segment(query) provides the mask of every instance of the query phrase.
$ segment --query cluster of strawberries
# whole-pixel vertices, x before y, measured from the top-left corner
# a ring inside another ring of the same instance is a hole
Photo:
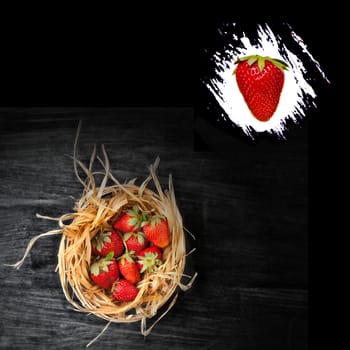
[[[90,275],[92,280],[101,287],[111,292],[114,299],[121,302],[134,300],[138,293],[137,283],[141,280],[145,272],[153,272],[163,263],[163,249],[170,244],[170,237],[167,219],[157,214],[151,215],[140,210],[139,206],[135,205],[116,220],[113,224],[111,230],[104,229],[92,239],[92,253],[94,257],[90,269]]]

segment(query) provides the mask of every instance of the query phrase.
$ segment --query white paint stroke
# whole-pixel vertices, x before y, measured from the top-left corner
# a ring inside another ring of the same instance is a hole
[[[245,134],[253,138],[253,129],[257,132],[266,132],[277,135],[278,137],[285,138],[286,125],[287,120],[291,120],[296,123],[304,118],[307,110],[311,105],[315,107],[316,94],[314,90],[307,80],[307,72],[302,60],[294,53],[286,47],[279,36],[274,34],[267,24],[263,26],[259,25],[257,28],[258,40],[254,46],[245,34],[237,41],[241,43],[235,46],[230,44],[228,49],[223,53],[217,51],[214,55],[215,71],[216,77],[210,80],[205,85],[213,95],[221,107],[234,124],[242,128]],[[240,57],[254,55],[268,56],[283,60],[288,64],[289,68],[285,73],[285,82],[281,95],[279,104],[274,114],[271,119],[265,122],[260,121],[253,116],[246,104],[241,93],[238,88],[233,72],[236,66],[234,62]],[[303,51],[317,67],[324,79],[328,81],[319,64],[312,56],[305,45],[302,40],[289,26],[293,38]],[[237,40],[237,35],[233,33],[233,39]]]

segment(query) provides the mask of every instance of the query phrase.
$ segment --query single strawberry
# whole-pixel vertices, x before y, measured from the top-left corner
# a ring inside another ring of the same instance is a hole
[[[109,252],[106,257],[101,258],[95,262],[90,266],[90,275],[92,280],[97,284],[105,289],[109,290],[112,286],[114,282],[118,279],[119,275],[119,271],[117,262],[113,257],[113,252]]]
[[[92,240],[92,254],[100,256],[106,256],[109,252],[113,251],[115,258],[119,257],[124,251],[124,246],[123,241],[120,235],[115,231],[111,231],[103,230],[95,236]]]
[[[146,271],[150,272],[154,272],[158,266],[162,265],[162,254],[161,249],[156,246],[152,246],[146,248],[139,253],[138,256],[137,264],[140,271],[142,273]]]
[[[114,229],[124,233],[131,232],[137,232],[140,228],[143,218],[142,214],[138,206],[136,205],[135,205],[125,213],[118,219],[114,222],[113,227]]]
[[[145,236],[143,232],[139,231],[140,232],[133,232],[125,233],[123,237],[124,243],[125,241],[126,246],[129,251],[134,251],[135,255],[139,255],[137,254],[144,249],[148,245],[148,241]]]
[[[284,71],[288,69],[288,65],[283,60],[267,57],[269,56],[264,57],[257,55],[245,56],[247,57],[238,58],[236,62],[237,66],[234,72],[239,90],[242,94],[245,101],[252,114],[260,121],[265,122],[271,118],[275,112],[278,106],[284,83],[285,78]]]
[[[116,300],[121,302],[132,301],[135,299],[138,293],[138,290],[136,286],[128,281],[124,279],[118,279],[114,284],[112,288],[112,295]]]
[[[147,239],[156,246],[160,248],[164,248],[170,244],[170,236],[168,224],[167,220],[164,216],[156,215],[152,215],[145,224],[144,222],[142,229],[145,234]]]
[[[131,251],[126,251],[123,255],[118,258],[118,265],[120,273],[124,278],[130,282],[130,283],[135,284],[140,281],[141,278],[139,270],[136,262],[134,259],[134,253]]]

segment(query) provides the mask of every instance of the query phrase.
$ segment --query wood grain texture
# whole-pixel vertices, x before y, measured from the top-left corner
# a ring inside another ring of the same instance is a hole
[[[261,142],[255,146],[228,137],[204,120],[194,121],[192,108],[47,108],[17,109],[1,108],[0,114],[0,221],[2,226],[0,245],[0,349],[83,349],[107,324],[101,319],[74,311],[65,299],[56,272],[59,237],[47,237],[37,242],[21,269],[16,270],[3,264],[15,262],[21,257],[28,242],[34,235],[56,228],[55,222],[35,218],[35,214],[57,216],[73,210],[74,204],[81,194],[82,189],[74,174],[71,156],[78,121],[82,119],[82,128],[79,140],[79,156],[84,162],[88,161],[94,143],[99,148],[102,143],[106,146],[113,172],[120,182],[134,178],[141,182],[148,174],[147,167],[159,156],[161,160],[158,172],[162,185],[166,186],[169,173],[173,175],[177,199],[186,227],[195,234],[197,240],[188,239],[189,248],[196,247],[196,252],[188,258],[188,272],[198,271],[199,275],[191,291],[180,293],[176,305],[155,327],[150,336],[145,339],[139,334],[140,324],[113,324],[91,348],[96,349],[306,349],[308,297],[307,284],[307,209],[308,205],[307,136],[306,130],[299,130],[285,143]],[[208,146],[206,151],[195,148],[194,128]]]

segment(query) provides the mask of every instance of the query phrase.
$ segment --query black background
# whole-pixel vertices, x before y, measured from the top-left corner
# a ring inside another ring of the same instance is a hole
[[[309,292],[315,284],[309,280],[310,257],[317,255],[309,229],[314,221],[308,206],[318,200],[309,193],[319,165],[313,155],[326,149],[319,141],[319,131],[327,123],[335,95],[335,72],[331,52],[324,45],[336,30],[324,25],[325,18],[314,19],[312,27],[302,17],[266,19],[278,28],[280,22],[287,21],[302,38],[331,81],[330,86],[316,76],[318,109],[311,109],[302,125],[291,125],[285,141],[263,134],[252,141],[240,131],[215,120],[219,109],[199,80],[211,72],[204,49],[212,51],[221,45],[216,28],[224,21],[238,22],[249,32],[266,18],[221,17],[200,15],[138,16],[123,11],[91,15],[80,14],[79,21],[67,11],[64,16],[45,15],[38,21],[26,16],[15,16],[2,32],[0,136],[1,168],[1,219],[4,230],[1,245],[1,287],[0,348],[82,348],[104,327],[104,322],[72,311],[65,300],[54,271],[59,238],[49,238],[38,244],[20,271],[14,271],[2,264],[18,260],[31,237],[52,228],[52,224],[35,219],[35,212],[56,216],[71,210],[73,203],[69,196],[79,197],[80,188],[74,177],[69,157],[78,120],[83,120],[80,154],[87,160],[93,143],[106,143],[111,159],[122,179],[146,175],[147,167],[158,154],[161,159],[161,177],[165,185],[168,173],[173,173],[177,196],[185,224],[198,238],[189,244],[198,248],[188,266],[200,274],[192,290],[182,296],[174,308],[145,341],[138,333],[139,325],[112,325],[93,348],[115,348],[226,349],[305,349],[309,346]],[[214,107],[206,110],[208,102]]]

